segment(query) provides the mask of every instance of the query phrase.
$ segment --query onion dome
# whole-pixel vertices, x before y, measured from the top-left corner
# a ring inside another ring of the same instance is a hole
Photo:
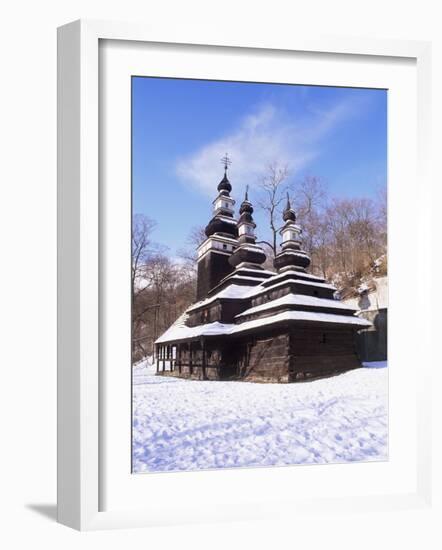
[[[217,189],[220,193],[221,194],[225,194],[229,195],[232,189],[230,182],[227,177],[227,172],[225,171],[223,179],[220,182],[217,187]]]
[[[205,229],[206,236],[209,237],[215,234],[232,238],[237,238],[237,226],[236,221],[234,218],[234,208],[235,200],[229,196],[232,187],[227,177],[228,162],[231,162],[226,155],[225,161],[224,172],[224,176],[217,188],[219,193],[213,202],[213,217]]]
[[[208,225],[206,226],[205,231],[206,236],[209,237],[216,233],[219,234],[224,234],[227,236],[235,238],[237,237],[237,228],[236,221],[231,218],[218,215],[211,219]]]
[[[252,204],[248,199],[248,189],[246,189],[245,197],[242,203],[241,202],[239,213],[240,213],[240,217],[238,221],[238,227],[242,221],[242,223],[248,223],[255,228],[257,224],[254,223],[252,215],[254,211]]]

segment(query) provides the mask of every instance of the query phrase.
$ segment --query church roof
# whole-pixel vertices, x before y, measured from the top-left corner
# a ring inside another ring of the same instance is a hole
[[[248,309],[235,316],[238,318],[286,306],[303,306],[314,307],[322,309],[331,309],[351,311],[355,312],[357,310],[351,306],[338,300],[321,298],[300,294],[289,294],[279,298]]]
[[[332,314],[328,313],[300,311],[285,311],[278,314],[253,320],[238,324],[223,323],[215,322],[192,327],[188,327],[184,324],[175,322],[155,343],[162,343],[188,340],[203,336],[217,336],[238,335],[248,331],[289,321],[296,321],[318,323],[324,323],[347,324],[365,328],[371,325],[371,323],[362,318],[354,316]]]
[[[188,340],[204,336],[216,336],[241,334],[250,330],[285,322],[328,323],[345,324],[359,328],[367,328],[371,323],[354,315],[356,309],[338,300],[323,298],[292,292],[283,296],[246,309],[237,315],[234,323],[227,323],[213,322],[190,327],[185,324],[189,315],[196,310],[206,307],[217,300],[244,300],[246,304],[252,299],[266,293],[287,286],[297,285],[329,290],[337,290],[333,285],[325,283],[323,279],[310,274],[288,271],[263,280],[258,285],[237,284],[233,276],[230,284],[211,296],[190,306],[186,311],[155,343],[161,343]],[[290,310],[289,307],[299,307],[314,308],[320,311]],[[258,315],[258,318],[244,321],[243,317]],[[310,280],[299,279],[296,275],[308,276]],[[286,307],[287,311],[276,311]]]
[[[288,269],[279,273],[273,272],[273,276],[266,282],[264,286],[269,286],[269,284],[273,284],[278,281],[287,278],[291,277],[296,279],[299,278],[304,280],[308,280],[316,282],[325,283],[325,278],[321,277],[302,271],[297,271],[294,269]]]
[[[208,305],[218,299],[235,299],[244,298],[256,287],[254,286],[243,285],[232,283],[232,284],[224,288],[217,293],[205,299],[190,306],[186,311],[189,312]]]
[[[224,286],[220,291],[212,295],[201,301],[192,304],[187,310],[189,312],[206,306],[218,299],[246,299],[273,290],[277,289],[288,284],[297,284],[301,285],[327,289],[335,291],[336,287],[323,281],[325,280],[310,274],[291,271],[279,274],[276,273],[268,279],[267,277],[270,272],[266,270],[261,271],[244,269],[243,271],[252,271],[258,275],[262,273],[266,278],[253,277],[248,277],[245,275],[231,275],[225,278],[232,282],[228,286]],[[240,280],[245,283],[258,281],[259,284],[252,285],[242,284],[235,284]],[[345,309],[353,309],[348,307]]]

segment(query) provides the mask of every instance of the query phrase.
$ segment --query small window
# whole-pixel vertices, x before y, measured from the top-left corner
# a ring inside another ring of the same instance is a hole
[[[327,342],[327,340],[326,333],[323,333],[322,336],[321,342],[322,344],[326,344]]]
[[[223,249],[226,250],[227,249],[227,245],[225,244],[223,244]]]

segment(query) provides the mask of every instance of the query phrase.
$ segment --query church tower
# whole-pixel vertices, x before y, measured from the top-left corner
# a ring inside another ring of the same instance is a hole
[[[238,245],[237,237],[238,235],[236,221],[234,217],[234,207],[235,201],[230,195],[232,188],[227,176],[227,171],[231,162],[227,155],[221,160],[224,165],[224,176],[217,188],[218,195],[213,202],[213,217],[205,228],[206,240],[198,247],[197,300],[201,300],[225,277],[233,271],[233,267],[229,262],[229,258]]]
[[[240,207],[240,216],[237,224],[238,232],[238,246],[229,259],[230,264],[237,269],[246,268],[254,270],[259,270],[264,269],[260,266],[266,261],[266,256],[262,248],[256,244],[256,239],[255,230],[256,226],[252,216],[254,210],[252,205],[248,198],[248,189],[247,187],[244,200]]]
[[[282,239],[281,252],[276,255],[274,261],[274,266],[280,273],[289,270],[294,270],[304,272],[309,266],[311,262],[310,258],[306,252],[301,249],[301,236],[302,230],[300,226],[296,224],[296,213],[292,208],[290,202],[288,193],[286,206],[283,212],[283,219],[285,223],[280,232]]]

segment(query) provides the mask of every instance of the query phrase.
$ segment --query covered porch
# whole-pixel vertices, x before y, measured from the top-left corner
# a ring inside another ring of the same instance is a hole
[[[157,343],[155,347],[156,355],[156,374],[174,375],[203,380],[215,380],[220,379],[220,375],[222,364],[222,360],[220,348],[214,341],[208,342],[206,337],[201,337],[196,339],[170,343]]]

